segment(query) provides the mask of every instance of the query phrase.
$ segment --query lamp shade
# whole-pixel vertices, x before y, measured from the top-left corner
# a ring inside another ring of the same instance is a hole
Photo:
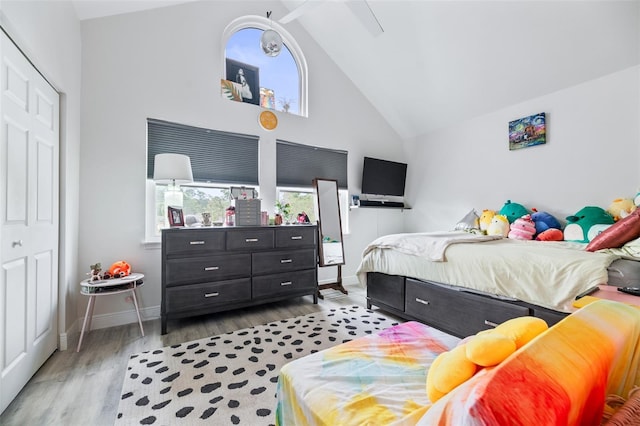
[[[154,174],[153,179],[158,183],[167,183],[180,184],[193,182],[193,178],[190,157],[186,155],[170,153],[155,154],[154,161]]]

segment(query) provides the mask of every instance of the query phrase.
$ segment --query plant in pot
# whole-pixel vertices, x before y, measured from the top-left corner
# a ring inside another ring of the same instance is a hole
[[[287,225],[291,223],[291,205],[282,201],[278,200],[275,204],[276,209],[279,214],[283,217],[284,221]]]

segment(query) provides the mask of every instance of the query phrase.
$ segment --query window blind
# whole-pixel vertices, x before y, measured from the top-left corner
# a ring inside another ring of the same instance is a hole
[[[154,160],[156,154],[165,153],[187,154],[190,158],[195,182],[209,182],[235,184],[258,185],[258,136],[233,133],[191,126],[148,118],[147,123],[148,136],[147,141],[147,178],[152,180],[154,172]]]
[[[276,140],[276,163],[277,167],[276,176],[277,186],[284,187],[311,187],[313,178],[336,179],[340,189],[348,189],[347,176],[347,151],[327,149],[280,140]]]

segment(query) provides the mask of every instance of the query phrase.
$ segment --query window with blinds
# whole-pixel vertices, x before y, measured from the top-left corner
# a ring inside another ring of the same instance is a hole
[[[165,153],[172,153],[188,155],[191,160],[194,182],[209,183],[252,185],[258,185],[258,165],[259,159],[258,136],[226,132],[149,118],[147,122],[147,178],[152,180],[154,169],[154,159],[156,154]]]
[[[347,151],[322,148],[280,140],[276,140],[276,183],[278,187],[288,187],[311,188],[313,178],[335,179],[338,183],[338,187],[345,190],[348,188],[347,175]]]

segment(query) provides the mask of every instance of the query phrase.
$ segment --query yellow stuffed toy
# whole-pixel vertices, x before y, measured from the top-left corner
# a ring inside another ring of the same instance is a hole
[[[492,219],[487,229],[487,235],[500,235],[507,238],[510,228],[510,224],[508,220],[507,216],[499,214],[495,214]]]
[[[490,224],[492,220],[496,213],[494,210],[484,209],[481,214],[479,220],[479,226],[481,231],[485,234],[487,234],[487,231]]]
[[[633,199],[619,198],[613,201],[606,211],[617,221],[627,216],[631,213],[636,210],[637,206],[635,204]]]
[[[499,364],[516,351],[548,328],[547,323],[541,318],[526,316],[512,319],[504,322],[493,329],[482,331],[461,341],[459,345],[452,350],[442,353],[435,358],[427,373],[426,388],[428,398],[433,403],[472,377],[484,367],[491,367]]]

